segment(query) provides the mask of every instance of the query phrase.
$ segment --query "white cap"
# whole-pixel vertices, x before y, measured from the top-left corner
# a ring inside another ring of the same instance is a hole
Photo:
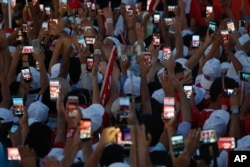
[[[161,104],[163,104],[164,99],[165,95],[165,93],[163,89],[161,89],[163,88],[159,89],[153,92],[153,93],[151,97]]]
[[[233,150],[242,151],[250,151],[250,141],[249,143],[250,139],[250,135],[247,135],[241,138],[242,139],[237,140],[237,147]]]
[[[124,84],[123,91],[124,89],[124,94],[132,94],[136,97],[139,97],[141,95],[140,90],[141,79],[140,77],[132,76],[132,78],[130,77],[127,78]],[[132,90],[132,83],[133,85],[133,93]]]
[[[36,101],[32,103],[31,103],[28,108],[27,110],[28,114],[28,121],[29,125],[30,125],[35,122],[40,122],[44,123],[48,118],[48,114],[49,108],[44,104],[40,101]]]
[[[0,108],[0,118],[4,119],[2,120],[0,120],[1,123],[4,123],[13,122],[14,118],[13,114],[11,113],[13,112],[5,108]]]
[[[206,92],[206,90],[202,88],[196,86],[192,86],[194,87],[195,95],[195,105],[197,105],[204,99]]]
[[[238,40],[241,46],[242,46],[248,42],[250,41],[250,37],[249,34],[245,34],[241,36]]]
[[[98,104],[94,104],[90,105],[87,109],[86,107],[85,109],[81,107],[80,108],[82,115],[83,118],[87,118],[91,119],[92,123],[92,132],[95,132],[96,131],[101,127],[102,123],[102,117],[104,113],[104,109],[102,105]]]
[[[221,70],[220,61],[218,59],[214,58],[213,58],[209,60],[208,60],[203,67],[202,71],[203,73],[201,77],[201,79],[200,83],[203,88],[207,90],[211,89],[210,88],[210,87],[215,79],[221,76]]]
[[[212,129],[216,131],[218,136],[224,136],[227,131],[227,125],[230,119],[230,116],[228,112],[224,110],[216,110],[214,111],[213,111],[209,117],[205,122],[203,126],[203,129],[206,130]]]
[[[183,47],[183,51],[182,55],[183,53],[182,57],[187,57],[188,55],[188,50],[189,52],[188,48],[188,46],[187,48],[184,44]],[[173,56],[177,55],[176,54],[176,48],[174,48],[173,52]]]
[[[111,164],[107,167],[130,167],[128,164],[120,162],[116,162]]]

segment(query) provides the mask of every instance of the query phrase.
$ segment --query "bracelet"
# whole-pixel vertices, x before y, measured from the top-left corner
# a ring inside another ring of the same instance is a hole
[[[95,49],[94,51],[94,55],[97,54],[97,55],[101,55],[102,53],[100,49]]]
[[[73,137],[74,133],[75,135],[76,128],[69,128],[68,127],[67,132],[66,138],[69,138]]]
[[[231,107],[230,112],[231,110],[231,114],[235,115],[239,114],[239,108],[237,107]]]
[[[107,18],[105,22],[105,27],[107,30],[107,25],[109,24],[113,24],[113,19],[111,18]]]

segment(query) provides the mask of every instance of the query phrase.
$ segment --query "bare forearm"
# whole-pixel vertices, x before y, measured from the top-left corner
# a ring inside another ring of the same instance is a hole
[[[93,97],[92,101],[93,105],[95,103],[100,103],[100,93],[99,89],[97,76],[93,76],[92,78],[93,86]]]
[[[129,44],[132,44],[130,45],[134,44],[137,39],[136,40],[136,36],[135,29],[133,28],[129,28],[128,30],[128,34]]]
[[[49,85],[49,82],[46,69],[45,66],[44,61],[39,61],[40,72],[40,76],[41,88],[39,94],[44,94],[44,93]]]
[[[188,100],[184,91],[180,91],[182,92],[178,92],[180,99],[181,104],[181,108],[182,120],[188,122],[190,122],[191,124],[192,119],[190,105]]]
[[[149,92],[147,82],[146,76],[142,76],[141,79],[141,89],[140,87],[141,91],[142,105],[142,111],[143,113],[152,114],[152,110],[151,105]]]
[[[232,113],[230,120],[229,136],[233,136],[237,139],[239,139],[241,136],[240,119],[239,114],[235,114],[234,116]]]
[[[105,146],[99,143],[96,149],[91,155],[85,164],[84,167],[97,167],[98,165],[98,161],[99,163],[104,147]]]
[[[175,59],[177,59],[182,57],[185,56],[181,54],[183,54],[183,42],[182,38],[181,33],[180,31],[176,31],[175,36],[175,42],[176,50],[176,54],[174,58]]]

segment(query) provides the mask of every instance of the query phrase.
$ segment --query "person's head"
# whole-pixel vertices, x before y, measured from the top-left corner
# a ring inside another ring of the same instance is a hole
[[[117,144],[112,144],[108,145],[104,148],[100,161],[101,166],[108,166],[113,163],[118,162],[124,162],[124,152],[123,147]]]
[[[38,122],[31,124],[29,133],[28,133],[26,138],[25,141],[25,145],[27,145],[31,148],[34,149],[37,157],[42,158],[46,156],[49,152],[51,148],[53,143],[52,140],[52,130],[47,126],[39,122]]]
[[[224,81],[223,83],[223,78],[221,77],[217,78],[216,78],[212,84],[210,88],[210,98],[212,102],[221,101],[221,98],[224,97],[225,97],[223,85],[224,83],[225,89],[231,89],[238,88],[239,86],[237,82],[233,79],[228,77],[224,77]]]
[[[227,126],[230,119],[230,115],[227,111],[223,110],[216,110],[212,112],[212,113],[209,117],[205,122],[203,126],[203,130],[211,130],[209,129],[215,130],[217,135],[220,136],[224,136],[226,134],[227,130]]]
[[[104,58],[105,58],[107,62],[109,60],[110,54],[114,46],[118,47],[119,46],[121,45],[120,41],[116,38],[115,37],[107,36],[103,41],[102,50],[104,54]]]
[[[4,140],[7,139],[8,134],[13,122],[14,117],[11,112],[10,110],[4,108],[0,108],[0,140]]]

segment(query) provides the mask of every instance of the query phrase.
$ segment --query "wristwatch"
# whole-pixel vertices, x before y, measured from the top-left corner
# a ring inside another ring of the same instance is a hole
[[[239,114],[239,108],[237,107],[233,107],[229,110],[232,112],[230,113],[234,115]]]

